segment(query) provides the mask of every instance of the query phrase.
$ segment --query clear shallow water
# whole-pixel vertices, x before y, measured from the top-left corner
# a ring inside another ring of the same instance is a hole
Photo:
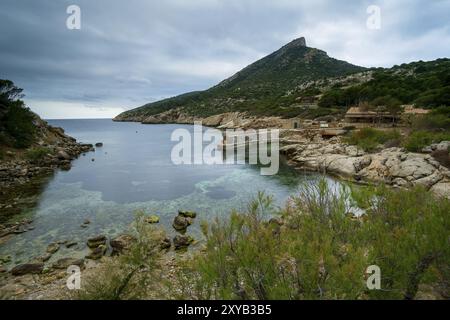
[[[98,234],[113,236],[125,231],[133,220],[135,211],[142,210],[147,214],[157,214],[161,219],[161,223],[169,233],[173,235],[171,224],[178,210],[190,210],[198,213],[198,218],[188,232],[198,235],[200,220],[209,220],[217,216],[226,217],[232,209],[244,209],[246,205],[260,190],[274,196],[276,205],[283,205],[290,195],[294,194],[305,181],[317,181],[320,176],[312,174],[302,174],[282,164],[278,176],[260,176],[260,167],[247,165],[185,165],[177,166],[172,163],[170,157],[171,151],[176,142],[171,142],[170,137],[174,129],[183,128],[193,131],[192,125],[144,125],[136,123],[117,123],[110,120],[52,120],[49,124],[64,128],[68,134],[85,143],[103,142],[104,146],[75,160],[70,171],[58,171],[46,185],[43,192],[38,197],[37,206],[25,214],[34,219],[34,230],[13,237],[5,243],[0,244],[0,256],[10,255],[12,259],[11,265],[26,262],[32,258],[44,254],[48,243],[63,240],[79,241],[80,246],[70,249],[62,248],[49,263],[63,256],[83,256],[85,252],[85,243],[87,238]],[[79,226],[88,218],[92,223],[85,230]],[[331,184],[337,183],[330,179]]]

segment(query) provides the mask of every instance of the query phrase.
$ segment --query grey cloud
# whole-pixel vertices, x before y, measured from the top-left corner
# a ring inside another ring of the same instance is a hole
[[[358,64],[387,66],[417,59],[427,60],[450,55],[450,26],[448,19],[450,4],[448,0],[432,1],[418,0],[338,1],[318,0],[310,1],[288,0],[200,0],[193,1],[177,0],[160,1],[132,0],[127,1],[111,0],[60,0],[1,0],[0,8],[0,77],[11,79],[24,88],[30,105],[35,101],[75,102],[102,110],[106,106],[131,108],[140,104],[188,91],[206,89],[250,63],[275,50],[295,37],[306,36],[309,44],[321,48],[333,56]],[[66,7],[72,4],[80,5],[82,12],[82,29],[77,32],[65,29]],[[382,29],[374,32],[364,27],[367,18],[366,9],[373,2],[382,8]]]

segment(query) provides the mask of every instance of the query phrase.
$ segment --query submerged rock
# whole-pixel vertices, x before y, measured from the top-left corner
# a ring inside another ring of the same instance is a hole
[[[92,249],[96,248],[102,245],[106,245],[107,239],[108,238],[104,235],[99,235],[95,237],[93,237],[87,240],[87,246]]]
[[[88,228],[88,227],[91,223],[91,221],[87,219],[82,223],[84,224],[81,224],[81,228]]]
[[[0,263],[4,263],[5,264],[11,262],[11,256],[7,255],[9,256],[0,256]]]
[[[11,270],[11,274],[14,276],[19,276],[29,274],[41,274],[43,271],[44,267],[44,263],[30,263],[26,264],[22,264],[15,267]]]
[[[66,248],[71,248],[77,245],[79,243],[75,241],[69,241],[71,242],[67,242],[65,245]]]
[[[70,162],[71,161],[64,161],[60,166],[61,170],[65,171],[69,171],[70,170],[72,166]]]
[[[180,231],[186,231],[189,225],[190,226],[192,222],[190,219],[191,218],[186,218],[180,215],[178,215],[174,220],[172,225],[175,230]]]
[[[145,222],[149,223],[150,224],[156,224],[160,222],[160,218],[159,217],[155,215],[151,215],[151,216],[145,218]]]
[[[36,261],[42,262],[46,262],[51,259],[51,257],[54,255],[51,253],[47,253],[43,255],[37,258],[36,257]]]
[[[179,211],[179,215],[186,218],[190,218],[195,219],[197,215],[197,213],[196,212],[188,211]]]
[[[46,252],[50,254],[54,254],[55,253],[59,250],[60,246],[58,243],[52,243],[48,245]]]

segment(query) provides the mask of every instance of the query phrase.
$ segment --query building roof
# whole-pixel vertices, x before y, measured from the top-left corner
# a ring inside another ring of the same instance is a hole
[[[376,115],[377,113],[373,111],[369,110],[363,110],[359,107],[352,107],[347,111],[347,115],[353,115],[351,116],[362,115]]]
[[[412,105],[408,105],[404,106],[404,114],[422,115],[428,114],[431,111],[429,110],[420,108],[416,108]]]
[[[372,117],[384,115],[390,116],[392,115],[388,112],[382,112],[378,113],[374,111],[370,110],[363,110],[362,108],[358,107],[352,107],[346,112],[346,117]],[[406,105],[402,106],[404,109],[404,114],[417,115],[423,115],[427,114],[431,111],[430,110],[419,108],[415,108],[415,106],[411,105]]]

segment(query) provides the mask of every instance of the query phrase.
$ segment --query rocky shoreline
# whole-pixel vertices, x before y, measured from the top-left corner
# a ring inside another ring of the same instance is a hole
[[[450,198],[450,170],[442,165],[429,154],[411,153],[402,148],[387,148],[374,153],[368,153],[354,146],[343,143],[341,137],[335,137],[328,140],[323,139],[321,135],[315,135],[308,137],[290,132],[282,141],[284,145],[279,151],[286,155],[290,163],[299,169],[319,172],[336,176],[342,179],[365,184],[382,183],[391,187],[406,188],[421,185],[438,196]],[[432,148],[446,150],[450,146],[450,142],[442,142]]]
[[[9,262],[10,257],[0,257],[0,293],[0,299],[65,299],[70,298],[71,291],[67,289],[68,268],[74,266],[79,267],[84,277],[95,276],[96,272],[99,272],[106,262],[130,251],[132,247],[139,240],[131,233],[125,233],[112,237],[102,234],[91,237],[86,240],[85,245],[88,249],[88,253],[82,258],[70,256],[52,260],[53,255],[63,247],[70,248],[75,247],[79,248],[78,243],[65,240],[51,243],[47,247],[45,252],[26,263],[18,264],[8,271],[1,264]],[[177,234],[171,239],[163,232],[158,236],[159,248],[165,267],[163,276],[170,277],[174,275],[177,257],[173,255],[174,252],[181,253],[181,258],[187,251],[188,247],[195,244],[194,238],[187,234],[187,229],[193,224],[197,214],[189,211],[179,211],[175,217],[172,226]],[[145,225],[159,225],[159,217],[155,215],[143,215],[139,221]],[[89,226],[90,221],[84,223]]]
[[[450,198],[450,170],[434,159],[430,153],[435,150],[448,150],[450,142],[445,141],[427,148],[424,153],[411,153],[402,148],[386,148],[374,153],[368,153],[354,146],[345,144],[341,137],[337,136],[330,139],[324,139],[318,130],[306,130],[280,129],[280,136],[281,153],[285,155],[290,164],[299,169],[333,175],[341,179],[347,180],[358,183],[382,183],[394,187],[408,188],[417,185],[422,185],[427,189],[439,196]],[[123,121],[141,122],[145,124],[166,124],[170,123],[185,124],[191,124],[195,121],[201,121],[203,125],[223,129],[246,129],[283,128],[288,120],[277,117],[257,117],[238,112],[220,114],[205,118],[193,117],[187,114],[180,109],[173,109],[157,115],[128,118],[119,116],[114,121]]]
[[[52,172],[58,168],[69,170],[71,165],[71,161],[75,159],[80,155],[95,150],[93,144],[83,144],[77,143],[75,139],[65,135],[63,129],[50,127],[49,130],[54,134],[58,136],[58,141],[53,144],[42,143],[38,147],[46,148],[50,152],[37,159],[32,160],[19,158],[13,152],[9,151],[7,153],[8,158],[4,161],[0,161],[0,187],[3,188],[15,187],[29,182],[33,177]]]
[[[5,158],[0,161],[0,223],[6,221],[18,211],[19,202],[18,199],[23,198],[24,190],[28,186],[35,184],[37,189],[41,183],[39,180],[49,176],[58,169],[67,170],[71,169],[71,161],[82,155],[95,150],[93,144],[83,144],[79,143],[73,138],[65,134],[63,129],[50,126],[43,120],[37,119],[35,124],[38,132],[36,141],[31,147],[26,150],[10,149],[5,152]]]
[[[323,138],[321,134],[314,130],[301,130],[283,129],[280,136],[281,152],[286,156],[290,164],[301,170],[316,171],[359,183],[383,183],[393,187],[406,188],[421,184],[437,195],[450,198],[450,170],[444,167],[429,154],[410,153],[400,148],[381,149],[374,153],[368,153],[354,146],[344,143],[341,137],[337,136],[330,139]],[[88,274],[97,272],[109,255],[120,255],[122,251],[127,249],[135,239],[131,235],[123,234],[112,239],[105,235],[99,235],[85,240],[90,252],[82,259],[70,257],[60,259],[56,261],[51,260],[52,255],[62,246],[70,247],[78,245],[67,240],[48,244],[46,252],[27,263],[15,266],[9,272],[1,266],[5,262],[0,260],[0,295],[8,294],[4,298],[23,299],[58,299],[65,298],[67,274],[66,270],[69,265],[78,265]],[[26,160],[3,162],[0,171],[11,175],[0,175],[2,187],[9,189],[26,184],[43,174],[48,174],[59,168],[70,169],[70,162],[81,154],[94,150],[92,145],[78,144],[74,139],[67,136],[62,129],[48,127],[48,133],[57,137],[52,143],[41,143],[40,146],[54,150],[51,154],[46,155],[37,162]],[[203,119],[203,124],[221,129],[234,128],[276,128],[280,123],[277,117],[262,118],[255,122],[253,118],[244,118],[238,113],[230,113]],[[170,249],[181,250],[190,246],[195,240],[184,233],[195,218],[195,213],[181,211],[174,219],[173,228],[179,232],[173,239],[165,238],[161,240],[161,250],[166,251]],[[14,235],[32,230],[32,221],[27,219],[18,222],[0,225],[0,238]],[[450,141],[428,147],[429,151],[449,148]],[[167,256],[167,268],[172,274],[176,264],[173,257]],[[144,220],[149,224],[158,224],[159,217],[151,215]],[[86,227],[91,223],[87,220],[82,226]]]

